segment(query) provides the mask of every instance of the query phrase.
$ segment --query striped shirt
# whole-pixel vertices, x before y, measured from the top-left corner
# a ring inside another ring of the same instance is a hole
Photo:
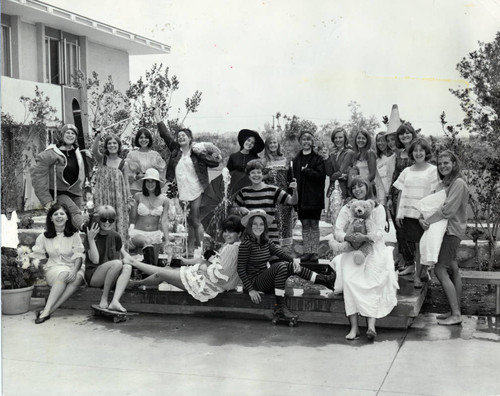
[[[255,190],[250,186],[242,188],[235,197],[235,203],[241,207],[245,207],[250,210],[255,209],[261,209],[274,218],[276,217],[277,209],[277,204],[285,204],[290,195],[278,187],[273,185],[265,185],[261,190]],[[276,221],[274,221],[270,224],[268,224],[269,239],[274,242],[279,242],[280,235]]]
[[[278,246],[275,243],[269,242],[262,244],[257,243],[252,237],[246,237],[241,243],[239,248],[237,270],[239,276],[242,281],[244,289],[248,291],[254,290],[253,285],[253,280],[261,273],[267,269],[267,264],[271,256],[276,256],[285,261],[292,262],[293,258],[285,252]]]
[[[418,201],[436,191],[436,189],[439,183],[438,175],[436,166],[430,164],[427,169],[419,171],[415,171],[412,166],[404,169],[394,183],[394,187],[401,191],[401,197],[396,218],[399,219],[403,219],[404,217],[417,219],[420,217],[420,213],[415,206]]]

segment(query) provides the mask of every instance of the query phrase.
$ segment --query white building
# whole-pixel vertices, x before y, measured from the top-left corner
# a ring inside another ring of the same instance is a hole
[[[118,91],[124,92],[129,86],[129,56],[134,55],[157,54],[167,54],[171,51],[168,45],[141,36],[36,0],[2,0],[1,7],[2,49],[1,98],[2,112],[11,114],[15,121],[23,122],[25,115],[24,105],[18,100],[22,95],[33,98],[36,85],[50,99],[51,105],[57,109],[56,116],[65,123],[75,123],[74,113],[81,114],[83,129],[80,138],[87,140],[88,135],[87,126],[86,90],[72,87],[72,77],[79,70],[88,75],[95,71],[103,80],[110,74]],[[31,194],[28,190],[25,194],[27,209],[35,205]],[[24,185],[29,189],[31,182]]]

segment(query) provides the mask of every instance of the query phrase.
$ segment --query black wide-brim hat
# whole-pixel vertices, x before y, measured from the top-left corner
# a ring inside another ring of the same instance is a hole
[[[238,142],[240,146],[240,150],[241,148],[242,150],[244,143],[248,138],[253,137],[255,138],[255,144],[251,152],[253,152],[257,154],[261,152],[265,147],[265,144],[263,140],[260,136],[258,132],[252,130],[246,129],[242,129],[238,134]]]

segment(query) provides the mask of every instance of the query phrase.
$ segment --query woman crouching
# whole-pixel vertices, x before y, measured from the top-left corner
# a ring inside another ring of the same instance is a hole
[[[272,293],[276,296],[275,315],[287,320],[298,319],[296,315],[285,306],[285,286],[287,278],[294,274],[302,278],[332,289],[335,281],[335,273],[327,277],[316,273],[297,264],[293,263],[293,258],[277,245],[269,241],[268,230],[268,224],[273,220],[272,216],[267,215],[263,209],[253,209],[241,219],[242,225],[246,227],[243,240],[239,248],[237,269],[244,288],[248,293],[253,303],[257,304],[262,301],[259,292]],[[271,256],[275,256],[282,260],[271,264],[268,269],[268,263]]]
[[[124,262],[129,256],[125,250],[120,235],[112,229],[116,216],[116,212],[114,208],[108,205],[104,205],[97,208],[91,225],[87,233],[86,246],[87,255],[86,262],[85,279],[90,287],[104,288],[99,305],[102,308],[117,311],[126,312],[126,310],[120,303],[120,299],[129,281],[132,267]],[[108,303],[110,289],[115,286],[112,301]]]

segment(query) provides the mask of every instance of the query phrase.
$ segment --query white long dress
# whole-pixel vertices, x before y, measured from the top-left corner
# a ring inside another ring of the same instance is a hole
[[[337,279],[335,283],[335,292],[343,292],[346,314],[348,316],[358,313],[364,317],[381,318],[389,314],[397,304],[396,294],[399,287],[393,261],[392,248],[385,246],[383,237],[386,217],[383,205],[378,205],[374,210],[372,217],[376,230],[374,237],[373,250],[366,258],[364,263],[360,265],[354,264],[352,252],[342,253],[334,258],[331,265],[337,272]],[[351,211],[345,205],[340,212],[335,225],[335,240],[344,242],[345,230],[353,218]]]

